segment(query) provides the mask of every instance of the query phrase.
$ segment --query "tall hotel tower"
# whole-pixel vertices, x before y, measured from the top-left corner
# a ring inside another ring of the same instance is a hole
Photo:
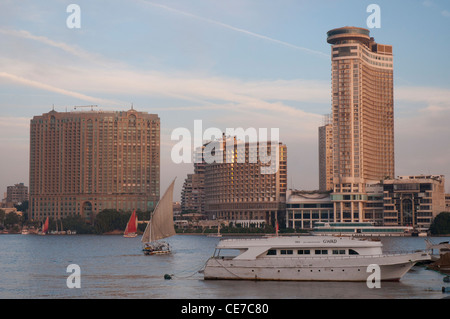
[[[160,118],[156,115],[131,110],[122,112],[99,112],[95,111],[81,112],[59,112],[53,111],[31,119],[30,136],[30,210],[32,219],[42,220],[48,216],[54,219],[62,219],[68,216],[81,215],[86,221],[92,221],[95,215],[103,209],[114,209],[128,211],[139,209],[145,211],[153,208],[159,199],[160,193]]]
[[[393,82],[393,60],[392,45],[377,44],[369,34],[369,30],[355,27],[344,27],[331,30],[327,33],[327,42],[332,44],[332,114],[333,146],[333,178],[334,190],[332,197],[334,204],[335,220],[340,221],[361,221],[374,218],[372,216],[363,216],[368,211],[373,212],[373,206],[370,202],[371,197],[366,188],[370,184],[375,184],[386,178],[394,178],[394,137]]]

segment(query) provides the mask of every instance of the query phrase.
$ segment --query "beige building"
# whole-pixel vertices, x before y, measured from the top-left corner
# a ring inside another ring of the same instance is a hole
[[[139,209],[144,211],[153,209],[159,199],[160,193],[160,120],[157,115],[140,112],[132,109],[124,112],[79,111],[67,112],[52,111],[33,118],[30,125],[30,218],[41,221],[48,216],[58,220],[67,216],[81,215],[88,221],[92,221],[95,215],[103,209],[114,209],[128,211]]]
[[[318,132],[319,130],[319,191],[328,191],[333,190],[333,139],[332,120],[331,116],[328,115],[324,117],[324,125],[319,127]]]
[[[19,183],[12,186],[7,186],[6,200],[6,204],[8,207],[12,207],[13,205],[27,201],[28,201],[29,198],[28,193],[28,187],[23,184],[25,183]]]
[[[205,201],[206,211],[210,219],[218,219],[245,226],[268,224],[273,225],[279,214],[284,218],[287,184],[287,146],[281,143],[272,148],[269,141],[267,149],[278,150],[278,170],[266,174],[261,171],[268,166],[260,161],[254,162],[250,160],[262,152],[260,143],[246,143],[234,140],[233,147],[227,148],[226,141],[230,139],[223,138],[221,142],[223,153],[223,163],[207,163],[205,167]],[[238,149],[239,144],[242,148]]]
[[[446,211],[445,186],[445,179],[443,175],[419,175],[417,176],[401,176],[396,179],[391,179],[383,181],[384,203],[384,225],[391,226],[391,225],[412,226],[421,229],[427,230],[430,226],[433,219],[440,213]]]
[[[333,190],[332,199],[334,203],[335,219],[340,222],[359,222],[366,221],[365,212],[368,196],[365,185],[377,183],[386,178],[394,178],[394,144],[393,89],[393,59],[392,46],[379,44],[374,41],[367,29],[352,27],[344,27],[331,30],[327,33],[327,42],[332,44],[332,99],[333,161]]]
[[[182,188],[181,199],[181,210],[184,212],[189,212],[204,213],[204,174],[196,173],[192,174],[188,174],[185,180]]]
[[[330,192],[314,191],[310,191],[288,190],[286,197],[286,227],[296,229],[310,229],[314,227],[315,223],[320,222],[334,222],[333,202],[331,201]]]
[[[195,150],[194,155],[194,174],[188,174],[185,180],[182,188],[181,199],[181,210],[184,212],[194,212],[202,214],[206,213],[205,212],[205,194],[204,190],[205,168],[206,163],[203,159],[203,153],[204,145]]]

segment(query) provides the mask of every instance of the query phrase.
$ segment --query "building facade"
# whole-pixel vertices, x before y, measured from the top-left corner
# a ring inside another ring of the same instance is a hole
[[[80,112],[58,112],[54,111],[32,118],[30,125],[30,218],[41,221],[48,216],[58,220],[70,216],[81,215],[86,221],[92,221],[95,215],[103,209],[114,209],[128,211],[139,209],[144,211],[153,209],[159,199],[160,193],[160,120],[157,115],[131,110],[121,112],[100,112],[96,111]]]
[[[21,183],[11,186],[7,186],[6,200],[6,204],[11,207],[16,204],[21,203],[28,201],[29,197],[28,187],[23,184],[25,183]]]
[[[194,155],[194,174],[188,174],[183,184],[181,196],[181,209],[183,212],[187,212],[203,214],[205,213],[205,194],[204,190],[205,168],[206,163],[203,159],[203,153],[204,145],[195,150]]]
[[[287,146],[281,143],[273,144],[267,142],[267,149],[263,150],[263,146],[259,143],[244,143],[233,138],[223,138],[219,143],[224,161],[216,162],[207,162],[205,166],[205,209],[210,219],[220,219],[235,224],[240,224],[245,226],[254,225],[259,226],[263,224],[273,225],[279,214],[284,214],[285,208],[287,184]],[[253,161],[252,159],[257,157],[260,152],[267,152],[277,163],[277,169],[266,173],[263,168],[269,168],[260,159]],[[230,139],[232,140],[231,147],[229,145]]]
[[[330,192],[312,191],[306,191],[288,190],[286,197],[286,227],[296,229],[312,229],[317,222],[333,222],[334,220],[333,202],[331,201]]]
[[[446,209],[445,210],[446,212],[450,212],[450,194],[446,193],[448,194],[445,194],[445,205]]]
[[[440,213],[446,211],[445,186],[445,179],[443,175],[419,175],[415,176],[401,176],[395,179],[391,179],[383,181],[384,205],[384,225],[391,226],[411,226],[420,229],[427,230],[430,226],[434,218]]]
[[[394,178],[395,174],[394,168],[393,57],[392,46],[379,44],[374,41],[367,29],[352,27],[344,27],[331,30],[327,33],[327,42],[331,44],[332,62],[332,104],[333,156],[333,190],[332,199],[334,203],[335,219],[340,222],[361,222],[365,220],[365,211],[368,195],[366,189],[366,185],[374,184],[386,178]]]
[[[319,127],[318,131],[319,133],[319,191],[328,191],[333,190],[333,139],[332,120],[331,116],[324,116],[324,125]]]
[[[188,174],[185,180],[182,188],[181,199],[181,211],[186,212],[198,213],[200,214],[204,213],[204,174],[195,173],[193,174]]]

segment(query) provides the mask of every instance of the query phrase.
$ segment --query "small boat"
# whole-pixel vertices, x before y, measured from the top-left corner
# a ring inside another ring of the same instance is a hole
[[[62,223],[62,219],[60,220],[61,226],[61,230],[57,233],[60,235],[66,235],[67,233],[67,231],[64,231],[63,225]]]
[[[221,238],[222,236],[222,234],[220,232],[220,224],[219,222],[218,227],[217,234],[210,234],[206,236],[209,237],[214,237]]]
[[[141,240],[143,247],[143,251],[145,255],[152,255],[167,254],[171,253],[171,248],[169,244],[161,239],[167,238],[176,234],[175,231],[173,219],[173,191],[175,179],[168,188],[159,202],[151,215],[149,223],[148,223]]]
[[[138,221],[135,210],[133,212],[128,222],[123,236],[126,238],[135,238],[137,235],[137,229]]]
[[[46,235],[48,233],[49,223],[49,217],[47,217],[45,222],[44,223],[42,227],[42,230],[39,232],[37,233],[40,235]]]
[[[21,233],[23,235],[28,235],[29,233],[29,232],[28,228],[24,227],[23,226]]]
[[[419,261],[430,260],[430,255],[425,252],[418,252],[395,254],[382,253],[382,242],[355,237],[312,236],[286,237],[280,237],[245,239],[227,239],[219,242],[213,255],[207,262],[203,271],[205,280],[280,280],[303,281],[367,281],[371,274],[370,270],[373,265],[379,266],[379,281],[398,281]]]

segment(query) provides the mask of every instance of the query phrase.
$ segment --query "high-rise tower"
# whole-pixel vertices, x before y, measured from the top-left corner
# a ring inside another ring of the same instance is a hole
[[[331,30],[327,33],[327,42],[332,44],[332,107],[333,129],[333,177],[334,191],[333,198],[335,205],[335,219],[342,221],[361,221],[365,219],[364,214],[368,196],[366,190],[366,185],[375,183],[389,177],[394,178],[394,124],[393,95],[393,60],[392,45],[377,44],[370,36],[369,30],[355,27],[344,27]]]

